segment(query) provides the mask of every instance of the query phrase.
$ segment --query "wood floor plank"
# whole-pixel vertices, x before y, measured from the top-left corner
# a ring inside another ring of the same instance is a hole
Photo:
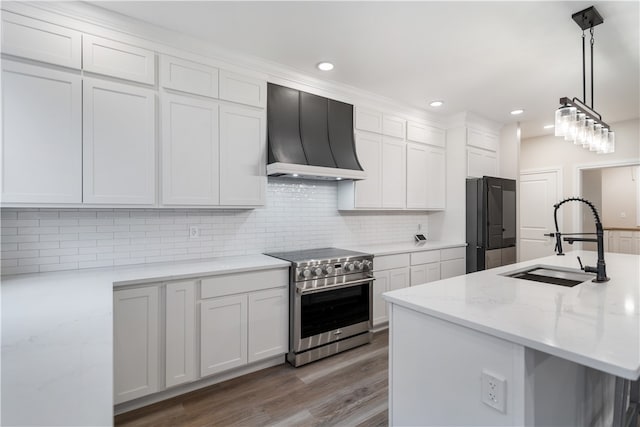
[[[375,334],[372,343],[298,368],[284,364],[233,379],[152,405],[117,416],[114,421],[116,426],[138,427],[165,426],[195,427],[212,426],[240,426],[244,427],[263,426],[388,426],[388,333],[383,331]]]

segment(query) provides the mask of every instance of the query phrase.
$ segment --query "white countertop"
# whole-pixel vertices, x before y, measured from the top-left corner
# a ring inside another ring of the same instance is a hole
[[[264,269],[289,267],[288,262],[262,255],[248,255],[177,263],[148,264],[131,267],[84,270],[2,277],[1,287],[2,306],[1,425],[33,425],[100,426],[113,424],[113,321],[112,317],[113,287],[130,284],[153,282]]]
[[[500,274],[532,265],[541,264],[578,268],[576,256],[580,255],[585,265],[596,265],[596,252],[573,251],[562,257],[552,256],[385,293],[384,298],[388,301],[457,324],[602,371],[629,379],[637,379],[640,375],[640,256],[609,253],[605,255],[607,273],[611,280],[605,283],[583,283],[571,288],[501,276]]]
[[[356,246],[348,246],[343,249],[346,249],[369,253],[378,256],[389,255],[422,251],[436,250],[457,247],[462,247],[466,246],[466,242],[462,241],[429,241],[419,244],[412,242],[403,242],[383,244],[362,245]]]

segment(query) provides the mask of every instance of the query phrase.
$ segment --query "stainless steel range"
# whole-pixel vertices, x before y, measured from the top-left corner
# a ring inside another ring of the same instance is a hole
[[[369,342],[371,338],[372,319],[373,255],[364,253],[333,248],[318,249],[273,253],[267,255],[291,262],[290,273],[290,334],[288,360],[293,366],[299,366]]]

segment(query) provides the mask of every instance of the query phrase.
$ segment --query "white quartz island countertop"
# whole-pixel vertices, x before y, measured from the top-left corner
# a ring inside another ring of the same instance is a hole
[[[567,287],[506,277],[499,274],[538,264],[578,268],[577,255],[581,257],[584,264],[596,266],[596,252],[574,251],[562,256],[547,257],[385,293],[384,298],[390,302],[441,319],[617,376],[633,380],[640,376],[640,256],[606,253],[607,274],[612,279],[605,283],[585,282],[573,287]]]
[[[288,267],[290,263],[263,255],[246,255],[191,262],[148,264],[138,266],[23,275],[3,277],[1,285],[2,310],[1,409],[0,425],[23,425],[100,426],[113,424],[113,324],[112,311],[114,286],[153,282],[264,269]]]

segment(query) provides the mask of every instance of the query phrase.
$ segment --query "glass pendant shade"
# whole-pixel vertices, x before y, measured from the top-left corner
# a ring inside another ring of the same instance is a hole
[[[561,136],[565,137],[569,130],[570,124],[576,121],[577,111],[576,107],[565,106],[556,110],[555,117],[555,136]]]

